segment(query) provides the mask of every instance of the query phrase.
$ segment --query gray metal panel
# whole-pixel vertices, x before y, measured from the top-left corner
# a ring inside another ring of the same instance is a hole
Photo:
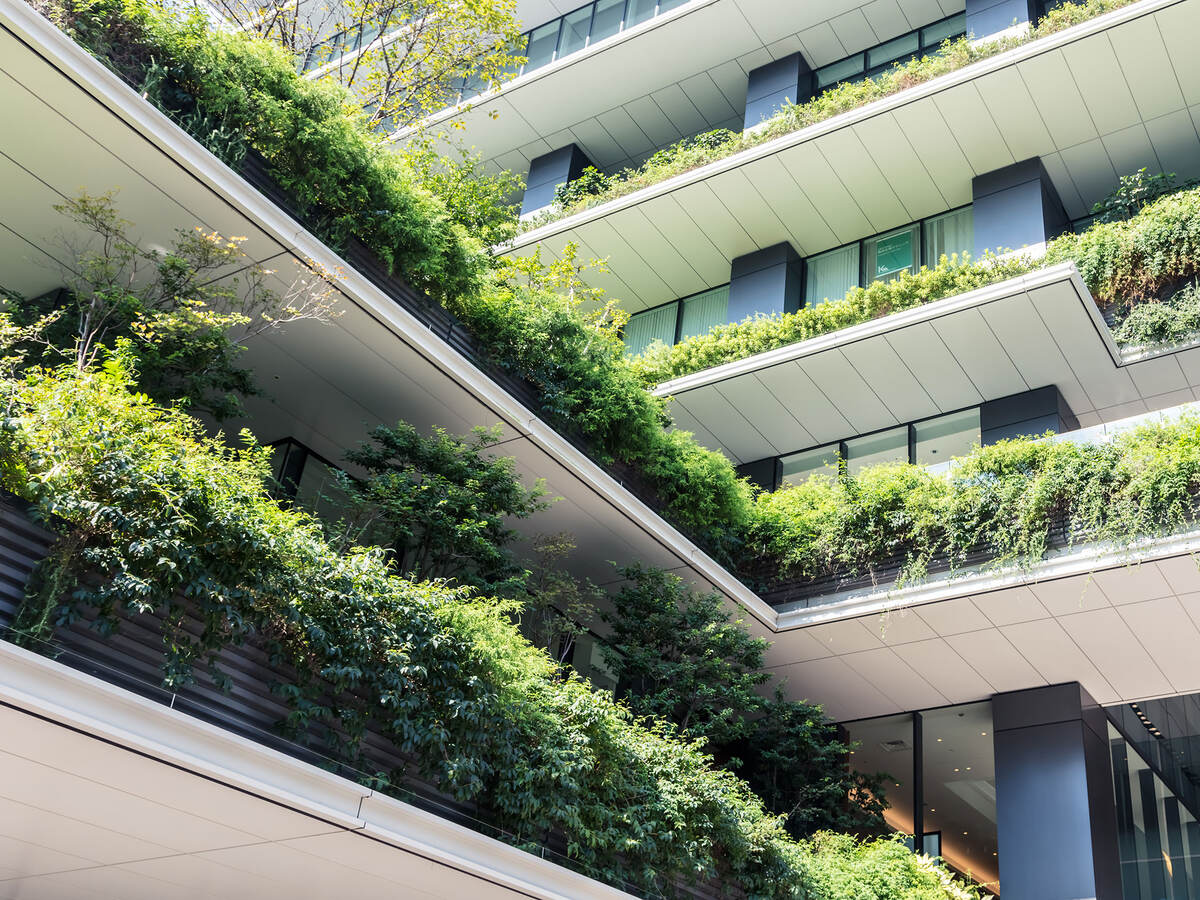
[[[1107,739],[1096,733],[1095,703],[1077,682],[997,695],[993,701],[1000,879],[1005,895],[1028,900],[1120,900],[1122,895],[1117,864],[1118,852],[1111,772],[1107,759]]]
[[[1040,159],[1033,158],[972,178],[974,237],[974,254],[977,258],[987,251],[1000,252],[1041,244],[1065,230],[1069,221],[1062,204]]]
[[[784,242],[732,260],[728,314],[728,320],[734,323],[749,316],[763,314],[767,315],[793,311],[799,306],[802,260],[789,243]]]

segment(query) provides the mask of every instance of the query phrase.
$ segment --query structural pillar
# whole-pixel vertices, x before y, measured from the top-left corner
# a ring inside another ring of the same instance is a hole
[[[522,218],[536,213],[553,204],[555,191],[559,186],[577,178],[592,163],[576,144],[572,143],[551,152],[535,158],[531,161],[521,211]]]
[[[778,314],[796,311],[800,302],[803,261],[787,241],[732,259],[727,318],[729,322],[737,322],[749,316]]]
[[[1040,159],[1033,158],[972,178],[974,255],[977,260],[986,250],[998,253],[1026,248],[1035,249],[1043,247],[1047,241],[1067,230],[1070,222],[1057,193]]]
[[[785,102],[800,103],[812,96],[812,83],[811,68],[800,53],[797,52],[750,71],[748,78],[748,86],[744,120],[744,128],[748,130],[771,118],[783,108]]]
[[[1000,880],[1004,896],[1032,900],[1122,900],[1109,738],[1105,713],[1077,682],[996,695],[993,699],[994,737]]]

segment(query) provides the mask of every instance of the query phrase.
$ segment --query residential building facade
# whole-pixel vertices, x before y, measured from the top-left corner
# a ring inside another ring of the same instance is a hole
[[[1044,559],[1021,569],[937,568],[914,584],[885,573],[753,591],[658,513],[625,474],[602,465],[540,418],[519,384],[483,360],[459,326],[367,260],[333,254],[274,198],[226,167],[20,0],[0,0],[0,102],[13,128],[0,137],[0,256],[9,288],[31,296],[55,289],[52,207],[68,195],[120,188],[121,213],[150,235],[195,227],[245,236],[250,259],[286,270],[304,258],[335,272],[345,314],[330,329],[263,335],[246,357],[273,392],[247,401],[247,425],[278,447],[280,481],[314,494],[324,470],[366,426],[400,420],[457,433],[501,423],[503,452],[559,499],[526,532],[574,534],[571,573],[612,588],[611,560],[641,560],[724,596],[771,645],[767,660],[791,696],[819,702],[857,745],[848,766],[893,776],[886,824],[996,895],[1025,900],[1171,900],[1200,896],[1200,574],[1196,531],[1115,547],[1059,542]],[[660,0],[522,0],[527,63],[498,90],[464,84],[461,102],[426,125],[457,120],[489,166],[526,173],[522,233],[499,253],[604,258],[604,270],[586,276],[630,313],[624,336],[631,355],[757,316],[789,315],[957,254],[1036,253],[1056,236],[1081,226],[1122,175],[1144,168],[1200,177],[1200,0],[1137,0],[1042,37],[1032,31],[1055,4],[1018,0]],[[357,893],[366,896],[618,896],[619,889],[554,864],[554,846],[534,856],[482,835],[432,793],[406,804],[320,769],[261,736],[263,697],[156,696],[135,640],[107,654],[81,639],[56,661],[0,643],[3,780],[0,838],[14,849],[0,867],[0,893],[24,896],[210,896]],[[1180,415],[1200,397],[1200,347],[1123,351],[1074,264],[1063,263],[658,384],[674,420],[764,490],[887,461],[942,468],[976,445],[1053,432],[1047,440],[1099,440],[1143,421]],[[946,73],[555,219],[556,196],[590,166],[610,175],[712,129],[754,134],[782,112],[960,39],[1010,45]],[[4,508],[5,596],[11,606],[39,537],[16,508]],[[578,642],[575,666],[606,684],[595,634]],[[371,35],[343,40],[349,53]]]

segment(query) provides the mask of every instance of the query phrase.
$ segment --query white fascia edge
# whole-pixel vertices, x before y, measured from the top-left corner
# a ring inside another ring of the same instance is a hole
[[[503,98],[525,86],[581,63],[617,45],[636,38],[724,0],[691,0],[681,6],[662,15],[656,16],[578,51],[503,84],[500,88],[448,107],[414,124],[396,131],[386,137],[389,142],[400,142],[413,135],[437,126],[480,105]]]
[[[942,601],[1081,575],[1090,575],[1098,571],[1137,565],[1143,562],[1187,555],[1200,560],[1200,530],[1194,529],[1166,536],[1144,539],[1125,544],[1099,542],[1052,553],[1048,557],[1029,566],[1016,565],[1002,569],[988,568],[986,564],[957,573],[942,575],[907,588],[881,588],[863,593],[852,591],[845,592],[842,599],[823,603],[817,607],[780,611],[777,631],[781,632],[844,619],[891,612]]]
[[[501,252],[508,253],[692,184],[737,168],[840,129],[845,128],[998,70],[1048,52],[1123,23],[1187,1],[1183,0],[1141,0],[1130,5],[1020,46],[843,113],[722,159],[532,230],[497,248]]]
[[[602,495],[608,497],[621,512],[768,628],[774,628],[776,611],[582,453],[435,335],[415,318],[237,175],[110,71],[21,0],[0,0],[0,21],[51,60],[88,93],[172,158],[295,254],[334,272],[343,291],[471,392]]]
[[[961,294],[935,301],[802,341],[709,368],[659,384],[652,391],[658,397],[678,395],[738,376],[796,360],[882,334],[890,333],[905,327],[939,318],[1037,289],[1065,282],[1070,283],[1096,328],[1097,333],[1116,367],[1127,365],[1112,337],[1110,331],[1074,263],[1067,261],[995,283]]]
[[[358,831],[409,852],[530,896],[555,900],[579,897],[616,898],[629,895],[585,876],[259,744],[0,639],[0,701],[31,714],[324,821],[344,830]]]

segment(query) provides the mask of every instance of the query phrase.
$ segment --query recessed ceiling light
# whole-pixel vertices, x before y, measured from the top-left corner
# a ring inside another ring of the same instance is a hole
[[[955,769],[954,767],[954,772],[956,772],[956,773],[960,771],[960,769],[956,767]]]

